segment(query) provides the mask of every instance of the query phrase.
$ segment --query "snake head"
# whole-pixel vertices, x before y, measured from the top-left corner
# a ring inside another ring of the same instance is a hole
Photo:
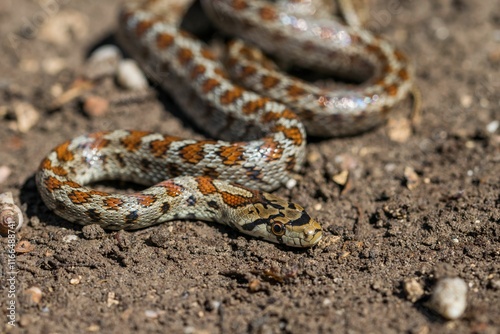
[[[243,223],[240,226],[240,230],[247,234],[273,242],[287,245],[293,247],[310,247],[317,243],[322,237],[322,229],[319,223],[310,217],[301,206],[271,194],[267,193],[261,193],[261,200],[255,203],[249,208]]]

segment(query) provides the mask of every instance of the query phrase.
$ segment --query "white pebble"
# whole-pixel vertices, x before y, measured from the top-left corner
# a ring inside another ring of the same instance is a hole
[[[76,235],[67,235],[62,238],[62,241],[66,243],[70,243],[79,239],[80,238]]]
[[[6,181],[11,174],[12,173],[11,169],[7,166],[3,165],[5,166],[0,166],[0,184]]]
[[[118,83],[123,87],[132,90],[136,90],[145,89],[148,85],[147,79],[142,71],[134,60],[127,59],[120,62],[118,66],[117,79]]]
[[[467,302],[467,285],[464,280],[457,278],[445,278],[438,281],[433,290],[432,296],[428,306],[445,318],[452,320],[457,319],[462,315],[466,308]]]
[[[290,179],[286,182],[285,187],[288,189],[293,189],[297,184],[297,180],[296,180],[292,178]]]
[[[494,120],[496,121],[493,121],[488,124],[487,123],[486,130],[490,133],[495,133],[499,127],[500,126],[500,122],[498,120]]]
[[[32,105],[26,102],[19,102],[14,105],[14,111],[16,119],[15,128],[18,131],[22,133],[26,133],[33,127],[37,124],[40,118],[40,114],[38,110]]]
[[[89,58],[89,61],[96,62],[107,61],[109,60],[120,59],[122,58],[122,54],[120,50],[117,46],[109,44],[100,47],[93,51]]]

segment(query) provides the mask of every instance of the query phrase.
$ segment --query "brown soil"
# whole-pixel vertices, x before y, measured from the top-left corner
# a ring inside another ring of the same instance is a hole
[[[392,333],[497,333],[500,329],[500,167],[500,135],[487,131],[487,125],[499,118],[500,98],[500,5],[498,1],[376,1],[370,12],[370,26],[404,49],[415,60],[419,85],[424,99],[421,124],[402,144],[390,139],[393,134],[390,125],[352,138],[314,140],[309,145],[309,157],[298,186],[291,190],[280,189],[277,193],[304,205],[324,226],[325,238],[319,246],[308,250],[296,250],[249,238],[218,224],[177,221],[134,232],[103,232],[91,227],[85,229],[58,218],[43,205],[32,177],[43,156],[56,145],[79,134],[106,129],[135,128],[185,136],[199,135],[188,123],[171,114],[156,96],[164,96],[151,87],[151,96],[130,98],[111,79],[99,82],[94,92],[115,101],[108,112],[99,118],[84,115],[79,98],[51,111],[54,93],[66,90],[80,76],[87,54],[113,34],[118,1],[54,1],[44,12],[38,1],[1,1],[0,6],[0,30],[2,34],[0,65],[0,119],[0,166],[8,166],[13,174],[0,185],[1,192],[11,191],[28,218],[17,237],[35,246],[33,251],[18,255],[16,327],[7,326],[7,289],[0,293],[2,331],[13,333],[151,332],[166,333],[348,333],[369,332]],[[469,285],[467,310],[461,319],[447,322],[424,306],[432,288],[438,278],[458,276]],[[42,118],[25,134],[11,128],[16,121],[11,112],[20,100],[35,106]],[[71,14],[74,33],[46,32],[47,26]],[[414,278],[425,292],[413,303],[403,285]],[[350,169],[350,183],[344,190],[331,179],[345,169]],[[407,167],[413,168],[418,182],[413,188],[404,175]],[[43,291],[39,303],[25,292],[35,286]],[[53,34],[67,36],[67,41],[47,41]],[[407,113],[409,102],[397,108]],[[68,235],[77,235],[78,240],[68,240]],[[398,4],[403,6],[391,13]]]

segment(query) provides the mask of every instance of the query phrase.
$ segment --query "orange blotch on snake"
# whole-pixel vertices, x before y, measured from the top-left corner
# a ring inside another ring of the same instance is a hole
[[[398,72],[398,76],[401,80],[406,81],[409,79],[409,75],[407,70],[406,69],[402,69]]]
[[[156,37],[156,45],[158,49],[165,49],[171,46],[174,42],[174,36],[173,36],[170,34],[164,32],[160,32]]]
[[[203,93],[207,94],[208,93],[220,85],[220,82],[218,80],[209,78],[210,79],[205,80],[202,85],[202,89]]]
[[[302,88],[296,85],[291,85],[286,88],[288,96],[297,97],[304,94],[305,92],[306,91]]]
[[[108,197],[103,200],[104,209],[109,210],[119,211],[123,202],[121,199],[112,197]]]
[[[235,208],[243,206],[260,201],[261,197],[259,191],[245,188],[244,187],[238,187],[240,188],[250,193],[250,196],[244,196],[227,192],[219,192],[223,200],[229,207]],[[239,186],[233,184],[232,187],[237,187]]]
[[[204,48],[201,50],[201,54],[205,59],[209,60],[213,60],[212,61],[217,59],[216,55],[213,52],[206,48]]]
[[[174,183],[172,180],[167,180],[158,184],[157,186],[164,188],[167,195],[171,197],[176,197],[182,194],[183,190],[183,187]]]
[[[263,156],[264,160],[267,162],[274,161],[278,161],[282,156],[283,152],[283,148],[276,142],[271,138],[265,138],[264,143],[259,147],[259,151]]]
[[[172,143],[181,140],[180,138],[171,136],[164,136],[164,140],[156,140],[151,142],[150,145],[150,150],[153,154],[154,156],[158,158],[164,156],[167,151]]]
[[[246,1],[244,0],[233,0],[231,4],[232,8],[236,10],[243,10],[247,8],[248,6]]]
[[[151,26],[156,22],[152,21],[143,20],[138,23],[135,28],[135,34],[139,37],[141,37],[145,32],[151,28]]]
[[[300,129],[296,127],[292,127],[288,128],[282,125],[278,125],[273,128],[274,131],[278,132],[282,132],[285,136],[287,138],[293,141],[295,146],[299,146],[303,144],[304,138]]]
[[[139,204],[144,207],[149,207],[155,203],[156,201],[156,197],[152,195],[136,194],[130,195],[134,197],[138,200],[138,202]]]
[[[244,114],[248,115],[253,114],[263,109],[265,106],[270,100],[269,98],[258,98],[260,99],[250,101],[244,104],[241,109]]]
[[[182,65],[186,65],[190,62],[191,62],[194,56],[192,51],[187,48],[182,48],[178,51],[177,56],[179,61]]]
[[[389,94],[391,96],[395,96],[398,92],[398,86],[394,84],[393,84],[384,88],[388,95]]]
[[[205,74],[206,70],[206,67],[202,65],[195,65],[191,71],[191,79],[195,79],[199,77],[201,75]]]
[[[245,150],[244,146],[240,144],[234,144],[230,146],[225,146],[221,147],[219,151],[219,155],[222,159],[223,164],[226,165],[233,165],[238,164],[244,162],[242,158],[243,154]]]
[[[217,192],[217,190],[214,184],[213,183],[213,179],[209,177],[197,177],[196,180],[198,184],[198,190],[204,195],[208,195]]]
[[[280,80],[278,78],[271,76],[263,76],[261,82],[262,86],[266,89],[270,89],[274,87],[279,84]]]
[[[76,190],[75,190],[68,194],[68,197],[74,204],[79,205],[87,203],[89,203],[91,196],[89,193]]]
[[[127,136],[122,139],[121,138],[121,143],[125,148],[126,150],[131,152],[135,151],[140,147],[142,140],[143,137],[150,134],[150,132],[144,131],[130,131],[128,136]]]
[[[220,103],[224,105],[230,104],[232,103],[243,95],[243,89],[236,86],[231,90],[229,90],[224,93],[220,98]]]
[[[60,189],[63,184],[63,182],[62,182],[57,179],[53,177],[48,177],[48,178],[44,180],[44,183],[46,188],[49,192],[53,192],[55,190]]]
[[[205,154],[204,149],[205,145],[210,144],[214,144],[217,142],[213,141],[200,141],[196,143],[184,146],[179,152],[179,154],[184,161],[193,164],[197,164],[204,158]]]
[[[55,151],[57,155],[57,159],[60,161],[61,161],[65,162],[74,160],[74,156],[72,152],[68,149],[70,142],[71,141],[66,141],[66,142],[62,144],[55,149]]]
[[[266,21],[270,21],[275,19],[277,18],[277,14],[275,10],[272,7],[268,6],[263,6],[259,11],[259,15],[261,18],[262,19]]]

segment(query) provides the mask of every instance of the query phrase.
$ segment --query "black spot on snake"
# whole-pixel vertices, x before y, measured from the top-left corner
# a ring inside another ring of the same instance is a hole
[[[131,211],[125,218],[126,225],[127,224],[131,224],[135,223],[138,219],[139,218],[139,214],[138,214],[137,210],[133,210],[135,211]]]
[[[197,201],[196,197],[192,195],[188,198],[187,202],[188,206],[192,206],[196,205]]]
[[[212,200],[208,202],[207,205],[212,208],[216,210],[218,210],[220,208],[218,204],[214,201]]]
[[[87,210],[87,215],[90,219],[94,221],[98,221],[99,220],[101,215],[98,213],[96,209],[91,209]]]
[[[168,202],[164,202],[161,207],[160,209],[163,214],[167,213],[170,209],[170,204]]]

